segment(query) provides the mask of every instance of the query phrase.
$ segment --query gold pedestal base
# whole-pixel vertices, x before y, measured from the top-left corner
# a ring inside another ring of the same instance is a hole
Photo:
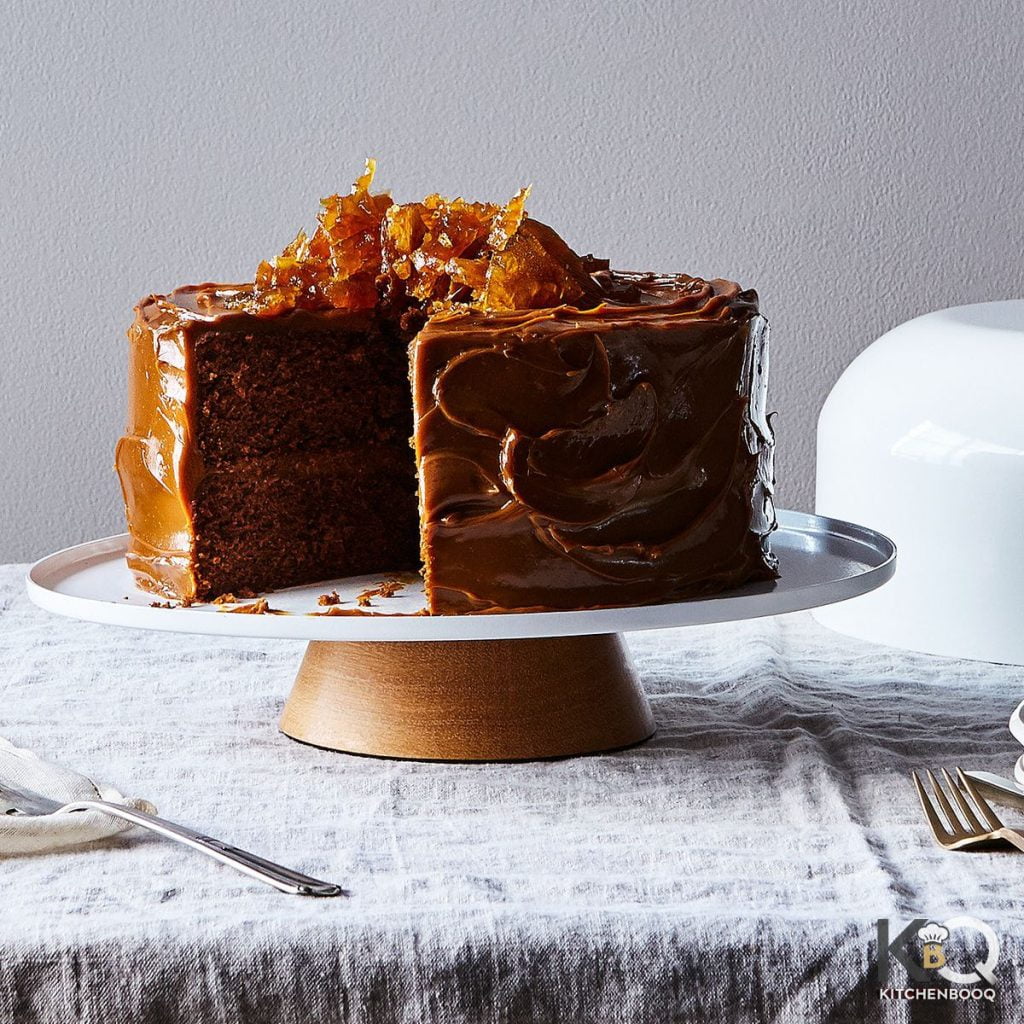
[[[293,739],[334,750],[396,758],[453,761],[529,760],[589,753],[632,745],[649,738],[655,730],[651,711],[621,638],[614,633],[591,636],[448,642],[310,642],[279,726]]]

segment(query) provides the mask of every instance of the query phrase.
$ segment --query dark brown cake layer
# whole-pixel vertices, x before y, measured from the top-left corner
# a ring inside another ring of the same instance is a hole
[[[320,453],[314,456],[273,456],[243,460],[205,475],[193,500],[195,541],[194,548],[196,598],[207,599],[229,592],[249,591],[260,592],[332,578],[373,573],[384,567],[414,571],[418,568],[415,481],[407,444],[404,451],[372,444],[353,449]]]
[[[727,282],[619,277],[644,293],[628,307],[609,303],[587,312],[566,308],[501,315],[466,314],[434,318],[416,339],[414,360],[423,562],[432,613],[611,606],[689,597],[776,575],[766,540],[773,527],[771,433],[765,418],[766,322],[757,314],[756,295]]]
[[[298,323],[249,318],[196,331],[193,352],[197,410],[199,452],[207,465],[281,452],[318,452],[399,438],[406,449],[411,426],[406,343],[372,314],[353,315],[340,325],[335,317],[306,313]]]

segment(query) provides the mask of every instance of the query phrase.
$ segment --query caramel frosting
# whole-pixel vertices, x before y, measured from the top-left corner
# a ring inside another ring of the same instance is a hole
[[[571,307],[493,314],[455,313],[434,317],[415,340],[415,394],[424,557],[434,611],[454,612],[606,606],[693,596],[776,575],[767,539],[775,524],[772,503],[772,434],[764,412],[768,323],[758,314],[756,295],[728,281],[610,273],[604,287],[629,297],[583,311]]]

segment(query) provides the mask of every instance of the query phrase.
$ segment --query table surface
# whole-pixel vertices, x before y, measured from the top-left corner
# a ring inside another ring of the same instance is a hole
[[[321,901],[284,896],[179,848],[139,833],[74,851],[0,860],[0,1022],[91,1020],[494,1022],[505,1024],[585,1020],[774,1021],[908,1019],[906,1005],[878,1003],[874,922],[971,915],[992,925],[1003,944],[997,972],[1001,1009],[1020,1004],[1024,930],[1019,854],[945,854],[927,835],[907,774],[912,767],[961,765],[1009,774],[1018,749],[1005,725],[1024,690],[1024,669],[927,657],[861,643],[825,631],[806,614],[629,636],[659,726],[655,739],[630,751],[554,762],[492,765],[406,763],[336,754],[293,743],[275,727],[303,644],[143,632],[56,618],[32,606],[24,595],[24,566],[0,566],[0,735],[152,802],[166,815],[350,888],[351,898]]]

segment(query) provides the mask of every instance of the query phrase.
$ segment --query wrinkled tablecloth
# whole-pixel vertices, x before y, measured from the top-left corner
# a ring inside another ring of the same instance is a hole
[[[876,922],[969,915],[988,923],[1000,937],[997,1004],[935,1005],[940,1020],[1018,1019],[1024,934],[1024,856],[944,853],[931,842],[907,777],[911,767],[961,765],[1009,774],[1019,750],[1006,729],[1007,716],[1024,693],[1024,669],[927,657],[870,645],[828,632],[805,615],[628,636],[657,718],[657,737],[639,748],[613,754],[541,763],[483,765],[407,763],[329,753],[287,740],[275,727],[303,645],[144,632],[60,619],[31,606],[24,594],[24,566],[0,567],[0,735],[45,757],[153,799],[163,814],[351,889],[349,899],[317,900],[285,896],[179,847],[138,832],[67,852],[0,859],[0,1022],[239,1020],[510,1024],[563,1021],[724,1021],[911,1020],[911,1003],[882,1003],[878,997]]]

